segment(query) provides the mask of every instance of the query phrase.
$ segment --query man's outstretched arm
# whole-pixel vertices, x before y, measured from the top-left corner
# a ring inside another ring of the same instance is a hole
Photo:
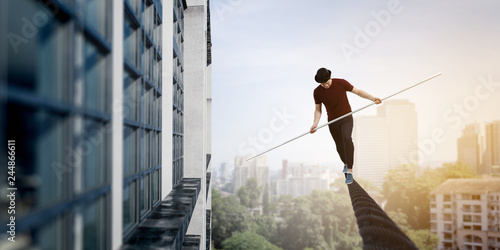
[[[319,121],[321,117],[322,112],[321,108],[322,110],[321,104],[315,104],[314,120],[313,123],[312,127],[310,128],[310,132],[311,134],[317,131],[315,129],[318,125]]]
[[[375,97],[364,91],[356,88],[354,87],[351,92],[361,97],[372,101],[376,103],[376,104],[380,104],[382,102],[380,98],[376,97]]]

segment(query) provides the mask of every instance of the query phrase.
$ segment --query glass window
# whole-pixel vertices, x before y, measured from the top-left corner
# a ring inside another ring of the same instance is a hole
[[[71,177],[74,167],[73,163],[74,155],[68,142],[69,133],[68,126],[67,117],[44,111],[15,104],[8,103],[6,106],[6,133],[10,139],[16,139],[16,177],[20,186],[17,191],[19,195],[16,198],[16,215],[21,216],[36,208],[44,207],[63,200],[67,197],[66,188],[67,180]]]
[[[471,219],[472,221],[471,215],[463,215],[463,221],[466,222],[471,222]]]
[[[149,133],[147,130],[143,129],[141,129],[140,143],[141,147],[140,149],[141,165],[141,169],[144,169],[149,168],[149,160],[148,147],[149,137]]]
[[[104,196],[89,205],[85,205],[83,209],[83,249],[89,250],[102,249],[107,249],[106,244],[107,234],[106,223],[107,219],[106,212],[106,197]]]
[[[139,38],[139,42],[140,60],[140,68],[142,73],[146,75],[146,71],[147,67],[146,66],[147,60],[147,56],[145,44],[143,36],[143,33],[142,35],[140,40]]]
[[[138,119],[138,93],[140,90],[140,86],[137,81],[130,77],[130,75],[124,70],[124,84],[123,99],[123,103],[124,109],[123,107],[124,118],[127,119],[137,121]]]
[[[149,175],[145,175],[140,181],[140,186],[139,190],[140,196],[140,202],[139,206],[140,214],[142,215],[149,210],[149,193],[150,195],[149,188]]]
[[[64,228],[64,220],[62,216],[58,216],[58,217],[44,225],[43,225],[34,232],[33,236],[34,240],[33,245],[36,246],[36,249],[46,249],[63,250],[68,248],[66,246],[68,238],[71,236]],[[17,244],[17,237],[16,242]]]
[[[95,0],[87,0],[83,1],[84,11],[84,20],[85,24],[94,29],[102,36],[105,38],[107,37],[107,16],[108,12],[106,4],[109,1]]]
[[[137,57],[137,38],[138,34],[137,30],[132,28],[130,21],[128,16],[125,16],[124,27],[124,59],[126,60],[130,63],[137,68],[138,64]]]
[[[84,51],[85,69],[84,92],[84,106],[87,108],[103,112],[107,112],[106,105],[106,90],[107,92],[106,83],[106,74],[107,70],[106,57],[102,55],[96,47],[90,42],[86,40]]]
[[[137,152],[137,148],[136,129],[132,127],[126,126],[124,126],[124,131],[123,154],[123,160],[124,168],[123,172],[124,176],[127,176],[131,174],[136,172],[136,168],[137,162],[136,158]]]
[[[141,0],[126,0],[126,1],[130,6],[133,11],[137,14],[138,13],[138,9],[139,5],[138,7],[139,2],[143,3],[142,2]]]
[[[450,202],[451,200],[451,195],[449,195],[445,194],[444,196],[443,194],[443,201],[446,202]]]
[[[149,94],[147,89],[146,88],[146,83],[143,83],[141,87],[140,94],[140,118],[140,122],[146,124],[148,123],[149,115]]]
[[[77,144],[81,150],[83,158],[83,167],[82,171],[83,175],[83,184],[86,189],[98,186],[104,184],[106,181],[106,159],[108,155],[107,150],[107,139],[102,127],[104,124],[91,119],[84,119],[84,131],[83,136]]]
[[[156,203],[158,200],[159,202],[159,194],[160,182],[159,178],[160,174],[159,175],[160,170],[155,170],[153,174],[153,192],[152,190],[153,203]]]
[[[68,50],[69,25],[60,23],[57,19],[52,18],[44,5],[35,1],[19,0],[21,1],[12,1],[7,4],[8,9],[3,13],[9,13],[6,16],[6,26],[7,55],[2,55],[3,57],[7,56],[8,60],[6,74],[7,72],[8,88],[22,89],[46,97],[61,101],[69,101],[68,92],[69,70],[70,66],[67,62],[70,60]],[[21,21],[21,17],[31,17],[36,18],[36,22],[29,20],[30,24]]]
[[[128,228],[129,228],[136,223],[136,182],[134,181],[128,185],[124,188],[123,195],[123,228],[125,232]]]

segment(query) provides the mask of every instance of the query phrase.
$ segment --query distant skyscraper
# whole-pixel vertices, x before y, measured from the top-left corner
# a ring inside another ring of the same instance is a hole
[[[486,156],[485,162],[488,162],[491,168],[492,173],[500,173],[500,121],[494,121],[486,126],[486,149],[485,158]]]
[[[270,174],[268,161],[266,156],[261,156],[257,158],[250,161],[246,161],[246,157],[241,156],[237,156],[235,159],[234,187],[235,192],[241,187],[245,185],[249,179],[254,178],[256,179],[259,186],[262,186],[263,190],[269,190],[270,180]]]
[[[480,174],[488,174],[500,172],[500,121],[497,121],[489,123],[475,123],[467,125],[463,130],[462,135],[457,141],[457,156],[458,160],[471,166],[473,170]]]
[[[378,187],[382,186],[386,174],[388,170],[406,162],[414,162],[418,159],[410,159],[411,153],[418,151],[417,124],[417,115],[414,104],[406,100],[390,100],[385,102],[378,108],[376,116],[372,116],[356,117],[354,123],[353,138],[355,146],[354,175],[357,177],[369,180]]]

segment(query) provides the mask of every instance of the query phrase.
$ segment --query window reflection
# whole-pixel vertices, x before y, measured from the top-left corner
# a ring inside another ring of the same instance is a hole
[[[136,221],[135,210],[136,212],[136,193],[135,195],[136,186],[135,182],[136,181],[132,182],[124,188],[123,195],[123,225],[124,231],[131,227]]]
[[[105,103],[106,89],[106,69],[107,71],[106,59],[97,49],[90,41],[85,42],[84,53],[85,62],[84,65],[85,70],[84,83],[84,106],[87,108],[103,112],[107,111],[106,110]]]
[[[85,24],[94,29],[102,36],[105,38],[107,37],[107,23],[106,14],[107,8],[106,1],[98,0],[87,0],[83,2],[84,16],[84,20]]]
[[[88,189],[94,187],[104,184],[106,181],[106,157],[108,156],[107,149],[107,140],[105,132],[103,128],[104,124],[91,119],[84,119],[84,130],[83,135],[78,143],[83,156],[83,167],[82,171],[84,188]]]
[[[107,236],[106,223],[106,208],[105,203],[106,197],[101,197],[89,205],[85,205],[83,208],[83,249],[91,250],[100,249],[106,249],[106,240]]]

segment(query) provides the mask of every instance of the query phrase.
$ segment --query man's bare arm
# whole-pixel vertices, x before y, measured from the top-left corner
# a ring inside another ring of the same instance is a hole
[[[310,133],[312,133],[316,132],[315,128],[316,128],[318,124],[322,114],[322,109],[321,104],[315,104],[315,106],[314,119],[313,124],[310,130]]]
[[[372,101],[376,103],[376,104],[380,104],[382,102],[380,98],[376,97],[375,97],[364,91],[356,88],[354,87],[351,92],[361,97]]]

